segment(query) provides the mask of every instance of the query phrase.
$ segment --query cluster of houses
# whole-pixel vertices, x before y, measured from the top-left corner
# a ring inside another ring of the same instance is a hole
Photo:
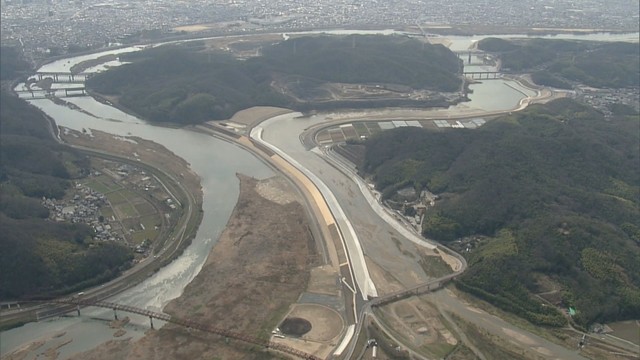
[[[75,195],[69,199],[51,199],[43,197],[42,201],[42,205],[50,210],[50,220],[58,222],[83,223],[92,227],[95,232],[94,240],[111,241],[119,241],[123,240],[121,235],[113,229],[109,222],[115,220],[114,218],[108,219],[101,216],[100,211],[100,207],[105,205],[107,201],[106,197],[102,194],[80,183],[76,183],[75,188]]]
[[[610,117],[612,114],[610,106],[617,103],[627,105],[633,108],[637,111],[640,111],[640,87],[616,89],[602,88],[604,89],[592,88],[584,86],[581,86],[576,89],[576,98],[602,112],[606,117]]]
[[[439,201],[439,196],[434,194],[427,190],[423,190],[418,194],[414,187],[407,187],[396,191],[394,196],[383,201],[386,206],[396,211],[396,217],[402,221],[409,224],[418,231],[421,231],[421,225],[428,207],[433,207],[438,199]]]

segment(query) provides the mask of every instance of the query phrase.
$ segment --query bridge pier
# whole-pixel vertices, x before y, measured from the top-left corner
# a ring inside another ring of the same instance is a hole
[[[114,316],[115,320],[118,320],[118,317],[117,313],[116,308],[113,308]]]
[[[153,321],[153,317],[151,316],[149,316],[150,321],[150,325],[151,329],[154,329]]]
[[[79,304],[75,305],[78,307],[76,308],[78,317],[82,316],[81,315],[80,309],[80,305]]]

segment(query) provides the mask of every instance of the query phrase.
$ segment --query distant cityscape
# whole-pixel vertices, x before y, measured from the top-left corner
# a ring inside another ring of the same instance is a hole
[[[121,42],[130,36],[153,31],[156,36],[176,31],[178,27],[196,24],[216,24],[205,29],[211,34],[239,33],[261,31],[290,31],[296,29],[379,26],[390,27],[425,26],[492,26],[510,28],[553,28],[639,31],[639,12],[637,0],[526,0],[522,1],[500,0],[449,1],[445,0],[373,0],[369,1],[351,0],[257,0],[192,1],[182,2],[162,0],[133,1],[103,0],[2,0],[1,39],[3,44],[16,44],[21,46],[28,57],[32,59],[79,49],[104,47]]]

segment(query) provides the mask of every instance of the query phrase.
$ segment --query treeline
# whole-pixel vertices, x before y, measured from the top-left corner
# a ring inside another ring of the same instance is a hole
[[[115,276],[123,266],[127,265],[132,257],[131,251],[124,246],[113,244],[92,243],[92,229],[85,225],[57,223],[47,220],[50,211],[41,204],[42,197],[53,198],[63,198],[73,179],[84,176],[89,170],[90,162],[87,157],[60,145],[53,140],[48,121],[40,111],[9,93],[0,90],[0,156],[0,188],[2,199],[0,203],[0,226],[3,230],[0,239],[0,263],[2,267],[0,274],[0,299],[6,300],[24,297],[62,294],[107,280]]]
[[[118,275],[127,265],[132,258],[131,250],[117,243],[91,243],[92,230],[84,224],[65,224],[55,223],[35,218],[13,219],[0,212],[0,226],[3,230],[0,259],[2,263],[0,299],[7,300],[11,299],[62,295],[107,281]]]
[[[269,72],[303,76],[329,82],[356,83],[382,83],[406,85],[416,89],[429,89],[441,91],[455,91],[459,89],[460,80],[456,75],[460,69],[459,58],[447,48],[441,45],[426,44],[414,39],[385,36],[369,36],[353,35],[345,37],[308,37],[296,38],[264,48],[261,57],[253,59],[254,62],[265,65]]]
[[[299,103],[272,88],[271,84],[275,77],[294,76],[312,79],[321,82],[365,83],[389,83],[410,86],[414,88],[453,91],[459,88],[461,81],[458,77],[459,61],[455,55],[443,46],[426,44],[413,40],[395,37],[350,36],[346,37],[306,37],[293,39],[263,48],[261,56],[244,60],[236,59],[226,54],[206,52],[201,42],[192,42],[155,48],[123,55],[123,60],[133,62],[93,77],[86,83],[89,88],[103,94],[119,96],[120,103],[144,118],[154,121],[186,124],[228,118],[241,109],[259,105],[282,106],[305,110],[316,105],[323,107],[327,104]],[[348,106],[353,102],[335,103],[335,106]]]
[[[87,86],[91,89],[103,94],[119,96],[119,102],[140,116],[151,121],[185,124],[198,123],[214,119],[227,119],[239,110],[256,105],[266,105],[283,106],[287,104],[285,97],[272,91],[267,74],[260,74],[261,69],[251,69],[248,65],[225,54],[199,54],[198,49],[188,48],[182,44],[132,54],[125,59],[134,62],[97,75],[89,79]]]
[[[13,46],[0,46],[0,62],[2,65],[0,68],[0,80],[12,80],[24,74],[31,69],[30,65],[25,61],[19,49]]]
[[[64,162],[74,163],[74,170],[86,162],[83,158],[62,149],[52,138],[47,121],[39,111],[12,95],[3,91],[0,95],[1,104],[0,111],[0,125],[1,137],[0,148],[1,166],[2,170],[1,179],[4,195],[8,197],[40,197],[61,198],[69,185],[69,180],[72,176]],[[7,211],[12,211],[6,203],[3,207]]]
[[[615,42],[611,43],[549,39],[541,39],[509,40],[494,38],[486,38],[478,42],[478,47],[483,50],[500,54],[503,69],[518,72],[532,72],[532,78],[537,84],[570,89],[573,83],[579,83],[594,87],[607,87],[620,88],[632,86],[637,86],[640,81],[640,48],[638,43]]]
[[[638,144],[638,119],[606,122],[600,113],[565,98],[543,105],[532,106],[526,110],[491,122],[476,130],[455,130],[439,132],[413,129],[399,129],[382,133],[366,142],[365,160],[360,170],[373,176],[377,187],[386,196],[392,196],[397,189],[412,185],[418,190],[426,188],[441,195],[443,200],[427,212],[423,227],[424,235],[446,242],[470,235],[480,234],[493,238],[469,254],[470,269],[458,279],[460,287],[539,324],[560,325],[563,321],[559,313],[540,307],[530,294],[540,291],[536,278],[545,276],[562,285],[564,304],[578,307],[577,321],[584,324],[596,321],[636,318],[640,315],[640,184]]]

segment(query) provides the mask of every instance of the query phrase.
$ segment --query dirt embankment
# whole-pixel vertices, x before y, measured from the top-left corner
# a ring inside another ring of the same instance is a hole
[[[185,289],[183,295],[169,304],[164,310],[176,318],[185,318],[256,337],[267,337],[307,285],[310,269],[316,262],[315,246],[299,199],[289,184],[281,176],[261,181],[238,174],[240,181],[240,197],[226,228],[218,242],[214,247],[201,271]],[[269,358],[269,354],[235,341],[227,342],[217,336],[186,329],[169,324],[158,330],[151,330],[141,339],[135,343],[125,340],[111,341],[91,351],[76,355],[74,360],[87,359],[156,359],[160,360],[189,359],[260,359]]]

